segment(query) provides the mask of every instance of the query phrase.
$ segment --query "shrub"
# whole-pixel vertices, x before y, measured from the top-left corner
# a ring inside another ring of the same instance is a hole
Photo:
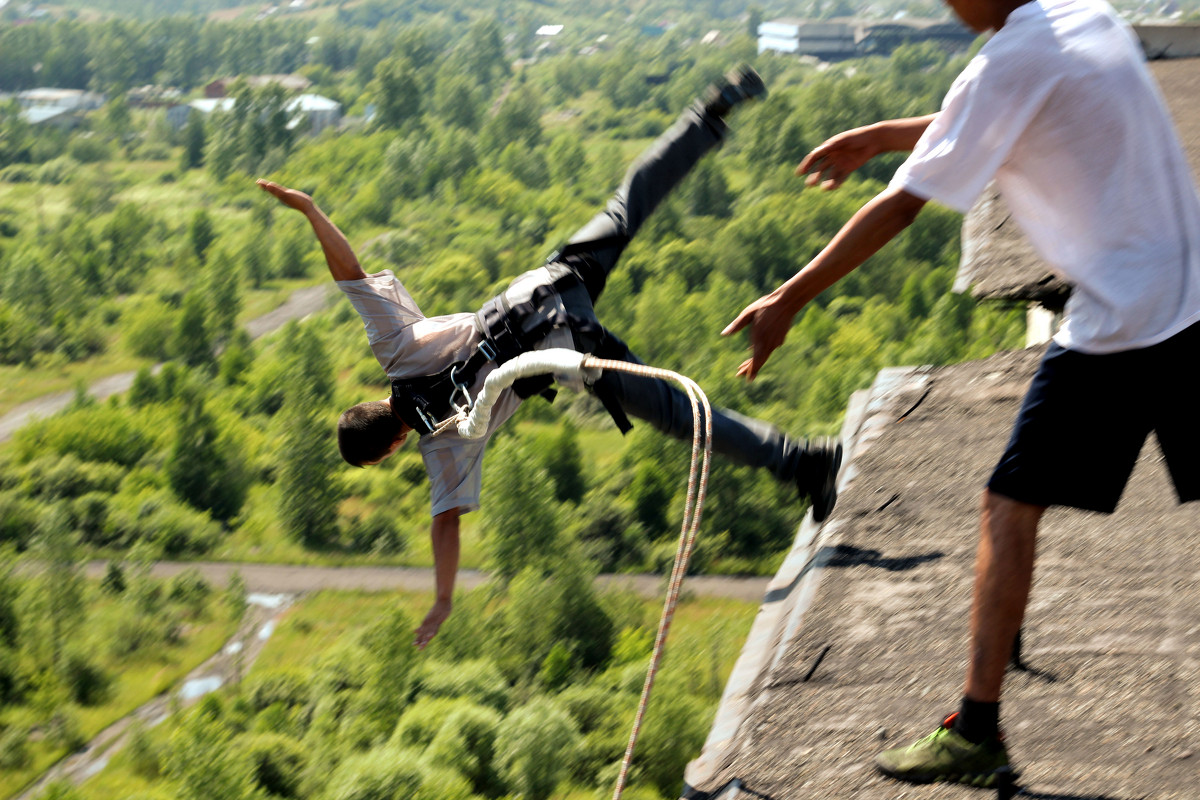
[[[307,674],[298,670],[275,670],[255,675],[249,682],[247,689],[247,695],[252,708],[257,711],[261,711],[279,702],[288,706],[306,705],[312,696]]]
[[[221,535],[221,527],[205,513],[188,508],[178,503],[167,492],[154,492],[133,498],[117,496],[110,503],[106,534],[113,539],[132,543],[142,541],[154,545],[162,556],[174,557],[204,553],[214,545]]]
[[[27,463],[37,457],[55,454],[61,456],[70,454],[85,462],[110,462],[128,467],[137,463],[149,450],[151,443],[146,434],[123,409],[108,405],[79,408],[56,417],[36,421],[18,430],[13,439],[15,457],[18,463]]]
[[[528,800],[544,800],[550,796],[559,782],[566,774],[566,767],[573,760],[580,738],[573,721],[559,705],[545,698],[539,698],[510,714],[501,724],[497,738],[500,743],[496,755],[496,766],[509,791],[523,796]]]
[[[74,712],[65,707],[57,710],[45,723],[45,737],[52,745],[72,752],[82,747],[86,742],[81,729],[78,718]]]
[[[166,590],[168,599],[183,606],[191,616],[200,616],[206,608],[213,591],[211,587],[195,568],[188,568],[169,580]]]
[[[5,647],[0,647],[0,705],[5,705],[19,701],[24,693],[25,685],[25,679],[20,667],[20,662],[15,651]],[[4,764],[0,764],[1,769]]]
[[[460,698],[443,698],[420,698],[409,706],[400,717],[389,741],[389,746],[397,748],[425,748],[431,743],[441,727],[444,719],[457,709],[471,707],[475,705],[468,700]]]
[[[471,705],[460,707],[447,714],[426,752],[431,764],[440,765],[453,769],[470,781],[476,793],[492,796],[498,793],[493,765],[494,750],[501,717],[495,710],[483,706]]]
[[[418,678],[417,691],[425,698],[466,698],[478,704],[488,706],[502,712],[507,708],[511,691],[494,662],[484,659],[478,659],[450,664],[426,661]]]
[[[102,548],[113,543],[108,531],[108,511],[110,494],[97,491],[84,494],[72,501],[69,512],[70,519],[82,543]],[[110,574],[114,565],[110,564]],[[115,588],[115,583],[108,588]],[[122,589],[115,589],[118,594]]]
[[[110,632],[106,638],[108,653],[115,658],[123,658],[168,639],[163,615],[143,613],[136,608],[122,607],[111,624]]]
[[[389,748],[380,748],[348,758],[336,769],[330,779],[328,789],[324,796],[328,800],[411,800],[423,782],[423,773],[417,752]]]
[[[245,734],[233,743],[235,747],[246,754],[250,761],[253,779],[257,786],[274,796],[291,798],[299,795],[301,777],[310,759],[310,752],[301,742],[291,737],[275,733]]]
[[[176,314],[168,305],[157,298],[139,298],[131,303],[131,308],[123,315],[121,326],[125,347],[131,354],[160,361],[169,357],[168,342],[175,326]]]
[[[59,670],[59,677],[72,701],[84,706],[98,705],[107,698],[112,683],[111,676],[88,654],[73,648],[67,650],[63,657]]]
[[[152,739],[140,721],[135,720],[131,727],[128,744],[125,751],[131,771],[136,775],[148,780],[156,779],[162,772],[162,756],[161,749]]]
[[[111,148],[100,138],[90,135],[85,135],[72,138],[68,148],[68,155],[78,162],[87,164],[105,161],[111,159]]]
[[[57,500],[67,498],[76,498],[91,492],[113,493],[117,488],[126,472],[118,466],[110,463],[89,463],[81,460],[71,452],[61,456],[49,455],[31,461],[23,471],[23,489],[27,495],[48,500]]]
[[[71,179],[80,167],[79,162],[68,156],[60,156],[42,164],[37,175],[37,180],[41,183],[55,185],[63,183]]]
[[[0,544],[12,544],[19,550],[25,549],[41,515],[41,508],[36,504],[20,496],[14,492],[2,492],[0,496]]]
[[[14,770],[23,768],[29,764],[30,758],[28,743],[28,732],[24,729],[17,726],[0,727],[0,769]]]

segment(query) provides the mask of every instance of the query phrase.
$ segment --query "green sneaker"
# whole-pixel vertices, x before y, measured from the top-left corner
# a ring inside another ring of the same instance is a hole
[[[972,743],[953,730],[953,713],[930,735],[909,746],[886,751],[877,756],[876,763],[879,770],[888,776],[915,783],[954,782],[982,788],[992,788],[1014,781],[1016,774],[1011,766],[1002,737],[978,744]]]

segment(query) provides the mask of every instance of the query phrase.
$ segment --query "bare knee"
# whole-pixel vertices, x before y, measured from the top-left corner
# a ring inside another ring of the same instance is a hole
[[[1047,507],[1023,502],[989,490],[984,491],[981,504],[982,526],[984,531],[994,539],[1031,539],[1035,536],[1041,518]]]

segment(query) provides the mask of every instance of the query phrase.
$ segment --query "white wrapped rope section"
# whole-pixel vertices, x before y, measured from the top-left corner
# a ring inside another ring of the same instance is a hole
[[[586,380],[599,375],[599,370],[586,371],[581,363],[589,356],[570,349],[547,349],[524,353],[507,362],[488,375],[480,392],[465,419],[458,418],[457,429],[460,436],[471,439],[480,438],[486,433],[490,420],[492,408],[502,392],[519,379],[549,373],[578,375]]]
[[[605,370],[621,371],[646,377],[672,381],[682,385],[690,400],[693,414],[693,443],[684,516],[676,556],[651,659],[629,740],[614,792],[614,800],[619,800],[625,788],[634,750],[643,721],[699,526],[709,473],[712,433],[712,413],[707,397],[697,384],[689,378],[670,371],[622,361],[604,360],[566,349],[549,349],[525,353],[501,366],[486,378],[483,388],[470,409],[460,408],[458,414],[438,427],[436,434],[456,423],[459,434],[466,438],[478,438],[487,432],[492,407],[502,392],[520,378],[549,373],[576,375],[590,384]]]

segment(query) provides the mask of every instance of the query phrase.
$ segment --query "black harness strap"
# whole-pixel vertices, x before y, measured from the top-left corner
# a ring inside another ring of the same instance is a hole
[[[391,408],[394,415],[420,435],[431,433],[439,421],[444,418],[449,410],[452,398],[458,388],[456,382],[458,371],[466,362],[459,361],[435,375],[391,380]]]
[[[579,284],[578,277],[568,273],[549,285],[537,285],[528,301],[510,305],[504,293],[488,301],[475,315],[483,340],[468,359],[456,362],[438,374],[391,380],[391,408],[397,417],[420,435],[431,433],[438,422],[449,415],[456,393],[462,392],[464,402],[468,401],[467,391],[484,365],[490,361],[500,365],[533,348],[555,327],[567,324],[554,310],[543,311],[543,306],[550,298]],[[553,374],[544,374],[516,380],[513,390],[523,399],[537,394],[552,402],[556,393],[551,389]]]
[[[590,346],[589,354],[608,360],[633,361],[630,351],[625,343],[606,329],[594,319],[585,318],[569,314],[568,323],[573,331]],[[608,384],[597,382],[588,387],[601,403],[622,435],[626,434],[633,426],[620,403],[615,392]]]

